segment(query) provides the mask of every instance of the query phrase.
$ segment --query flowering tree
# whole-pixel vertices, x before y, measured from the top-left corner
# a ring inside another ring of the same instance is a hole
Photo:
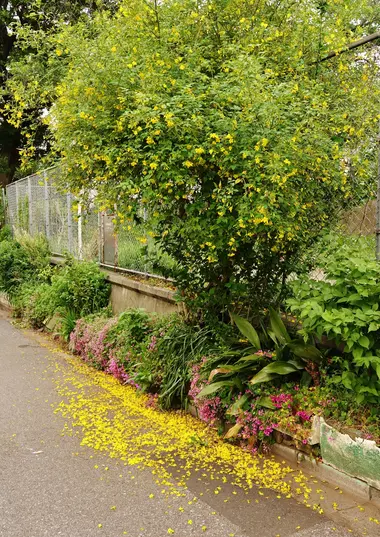
[[[369,49],[339,54],[327,62],[319,62],[329,51],[344,51],[346,44],[379,28],[379,14],[372,0],[307,0],[282,2],[234,0],[166,0],[162,2],[139,0],[122,4],[116,16],[100,14],[90,27],[65,28],[56,38],[53,63],[62,62],[66,68],[58,86],[54,85],[55,100],[48,117],[56,151],[64,157],[68,186],[77,193],[96,189],[102,208],[118,207],[118,219],[123,224],[145,206],[159,219],[159,243],[179,264],[178,283],[191,301],[228,306],[243,293],[258,307],[279,299],[287,275],[296,269],[300,254],[336,216],[338,210],[357,193],[358,185],[366,194],[371,188],[370,152],[378,110],[378,67]]]

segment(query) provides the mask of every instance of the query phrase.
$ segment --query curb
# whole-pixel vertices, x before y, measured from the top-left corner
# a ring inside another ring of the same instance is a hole
[[[298,468],[311,473],[317,478],[330,484],[338,486],[348,494],[353,497],[366,502],[370,502],[374,505],[380,508],[380,491],[371,486],[367,483],[357,478],[351,476],[323,462],[320,462],[293,448],[279,444],[272,445],[272,453],[276,456],[285,459],[292,464],[296,464]]]

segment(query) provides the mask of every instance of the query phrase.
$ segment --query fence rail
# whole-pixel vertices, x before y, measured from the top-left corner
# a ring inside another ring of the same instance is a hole
[[[172,260],[157,248],[152,237],[153,225],[145,216],[142,224],[130,224],[129,228],[116,233],[113,221],[113,215],[98,211],[94,203],[89,202],[89,208],[82,207],[70,192],[64,193],[56,186],[60,168],[51,168],[12,183],[6,187],[7,220],[12,229],[13,233],[26,232],[33,236],[41,234],[47,237],[53,255],[69,254],[78,259],[97,261],[101,264],[126,270],[149,276],[158,276],[167,275],[174,264]],[[164,267],[156,268],[158,258]]]

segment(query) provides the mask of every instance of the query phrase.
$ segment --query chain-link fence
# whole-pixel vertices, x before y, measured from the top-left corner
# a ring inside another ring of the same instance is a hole
[[[80,206],[72,194],[63,192],[55,186],[59,181],[60,168],[53,168],[30,176],[6,186],[7,210],[7,219],[14,232],[27,232],[32,235],[43,234],[48,239],[52,252],[59,255],[70,254],[78,259],[95,260],[102,264],[144,274],[169,277],[175,272],[175,262],[156,245],[154,238],[155,223],[143,210],[138,222],[131,223],[116,233],[114,226],[113,215],[98,211],[94,203],[88,202],[85,208]],[[372,193],[366,188],[359,184],[355,199],[347,205],[344,211],[338,208],[340,224],[336,230],[348,238],[353,236],[360,237],[366,247],[365,251],[368,259],[375,259],[376,204],[374,187]]]
[[[173,260],[159,250],[153,238],[154,226],[145,213],[141,215],[140,223],[134,223],[116,233],[113,215],[98,211],[94,203],[90,200],[84,209],[70,192],[64,192],[56,187],[58,183],[59,168],[52,168],[27,177],[6,186],[7,210],[7,220],[14,233],[26,232],[33,236],[43,234],[48,239],[52,253],[56,255],[64,255],[69,254],[79,259],[96,260],[101,264],[147,274],[169,276],[174,265]]]

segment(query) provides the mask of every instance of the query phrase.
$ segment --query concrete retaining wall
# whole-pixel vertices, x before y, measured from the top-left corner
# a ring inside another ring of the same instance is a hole
[[[183,304],[176,302],[174,297],[175,291],[165,288],[151,285],[144,282],[134,280],[121,272],[112,271],[104,268],[100,268],[111,285],[111,295],[110,299],[113,312],[117,314],[122,312],[129,308],[142,308],[149,312],[165,315],[185,310]],[[51,263],[58,265],[65,263],[65,259],[60,257],[51,257]]]
[[[102,269],[106,276],[106,278],[111,284],[111,304],[114,313],[119,313],[129,308],[142,308],[149,312],[155,312],[162,315],[165,315],[180,311],[182,307],[181,303],[177,303],[174,297],[174,291],[167,289],[154,286],[141,282],[133,280],[122,274]]]

